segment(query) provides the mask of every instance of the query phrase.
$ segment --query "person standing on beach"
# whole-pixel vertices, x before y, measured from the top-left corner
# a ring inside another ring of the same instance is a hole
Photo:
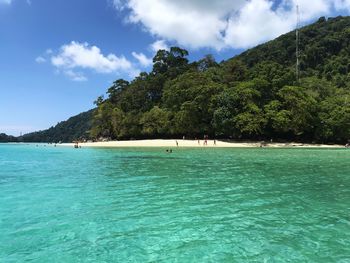
[[[178,141],[176,139],[176,145],[178,148]]]

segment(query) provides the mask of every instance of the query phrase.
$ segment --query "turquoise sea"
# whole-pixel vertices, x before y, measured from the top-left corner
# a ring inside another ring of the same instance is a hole
[[[0,144],[0,262],[328,262],[350,262],[350,150],[340,149],[175,149],[172,154],[165,153],[165,149],[78,149],[38,145],[10,145]]]

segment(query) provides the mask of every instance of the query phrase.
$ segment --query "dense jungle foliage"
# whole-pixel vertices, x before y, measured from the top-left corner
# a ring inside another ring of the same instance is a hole
[[[300,58],[301,79],[296,81],[295,66],[296,62],[295,43],[295,32],[291,32],[271,41],[246,51],[232,59],[217,63],[211,54],[198,61],[190,63],[187,58],[188,51],[174,46],[169,50],[159,50],[153,60],[153,70],[148,73],[144,72],[130,82],[122,79],[116,80],[106,93],[107,97],[100,96],[95,102],[97,108],[93,111],[76,116],[45,131],[29,134],[22,137],[23,141],[70,141],[80,138],[138,139],[145,138],[172,138],[185,136],[189,138],[208,136],[212,138],[264,140],[289,140],[330,143],[346,143],[350,137],[350,17],[322,18],[315,23],[301,29]]]
[[[197,137],[201,137],[205,134],[212,138],[257,139],[277,139],[319,142],[346,142],[350,136],[350,17],[338,17],[329,19],[321,18],[312,25],[302,28],[300,33],[301,39],[301,78],[297,82],[295,75],[295,32],[291,32],[269,42],[249,50],[229,60],[218,63],[209,55],[197,62],[189,63],[186,50],[173,46],[169,51],[159,50],[153,60],[153,70],[149,73],[142,73],[131,82],[119,79],[107,91],[108,98],[99,97],[96,101],[97,108],[94,113],[90,136],[95,138],[104,137],[115,139],[150,138]]]

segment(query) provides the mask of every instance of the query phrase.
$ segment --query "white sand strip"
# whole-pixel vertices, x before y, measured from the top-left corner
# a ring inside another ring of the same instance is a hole
[[[79,146],[84,147],[112,147],[116,148],[129,147],[169,147],[167,148],[186,147],[190,148],[199,147],[206,147],[210,148],[214,147],[221,148],[235,148],[262,147],[287,147],[310,148],[344,148],[344,146],[340,145],[309,144],[295,143],[272,143],[250,142],[229,142],[217,140],[214,144],[214,140],[208,140],[206,145],[203,140],[198,141],[196,140],[170,139],[165,140],[159,139],[154,140],[140,140],[118,141],[95,142],[79,143]],[[60,144],[63,146],[69,146],[73,147],[75,145],[72,143],[68,143],[66,144]]]

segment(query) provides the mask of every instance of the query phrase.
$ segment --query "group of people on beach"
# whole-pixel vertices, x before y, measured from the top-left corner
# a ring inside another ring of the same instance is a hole
[[[204,139],[203,144],[203,146],[207,146],[208,144],[209,136],[208,135],[204,135],[203,141]],[[200,139],[197,139],[196,137],[197,142],[198,140],[198,145],[200,145]],[[215,145],[216,145],[216,141],[214,138],[213,143]]]
[[[208,144],[209,137],[208,135],[204,135],[203,140],[203,146],[207,146]],[[198,145],[201,145],[201,142],[199,138],[198,140],[197,136],[195,139],[198,143]],[[175,142],[177,147],[179,147],[179,143],[177,139]],[[216,146],[216,139],[213,140],[213,145]],[[183,140],[186,140],[186,138],[187,137],[183,136]]]

